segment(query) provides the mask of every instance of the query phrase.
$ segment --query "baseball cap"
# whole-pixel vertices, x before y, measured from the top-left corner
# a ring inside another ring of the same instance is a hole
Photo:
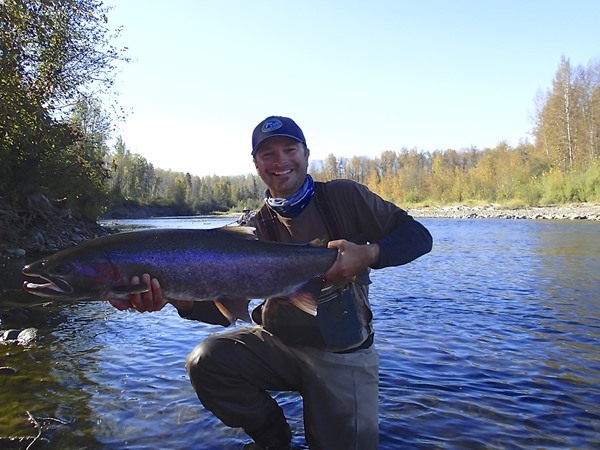
[[[282,136],[292,138],[302,143],[306,146],[306,141],[303,133],[299,126],[291,119],[287,117],[277,116],[270,116],[259,123],[255,128],[252,135],[252,156],[255,156],[258,147],[268,138],[276,136]]]

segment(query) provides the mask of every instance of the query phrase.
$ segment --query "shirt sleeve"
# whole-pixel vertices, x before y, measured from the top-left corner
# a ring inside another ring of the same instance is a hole
[[[371,267],[375,268],[381,268],[406,264],[431,251],[433,244],[433,239],[429,231],[419,222],[414,219],[404,211],[399,209],[395,214],[394,221],[394,225],[391,231],[380,238],[376,241],[380,247],[380,258],[378,262]]]
[[[338,192],[337,200],[342,203],[337,216],[351,228],[357,223],[357,229],[351,232],[359,236],[361,240],[380,245],[380,260],[370,267],[375,269],[406,264],[431,251],[433,243],[433,239],[427,228],[417,221],[405,211],[394,204],[385,200],[371,191],[364,185],[347,180],[338,180],[334,189]],[[339,195],[344,191],[345,195]]]

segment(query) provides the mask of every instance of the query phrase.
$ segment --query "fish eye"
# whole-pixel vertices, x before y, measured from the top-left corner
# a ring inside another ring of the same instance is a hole
[[[58,275],[66,275],[70,273],[72,269],[72,265],[69,263],[64,263],[57,265],[54,270],[54,272]]]

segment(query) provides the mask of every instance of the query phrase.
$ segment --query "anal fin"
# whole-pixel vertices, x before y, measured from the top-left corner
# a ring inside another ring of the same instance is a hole
[[[314,278],[310,280],[296,292],[288,297],[290,302],[296,307],[304,312],[313,316],[317,316],[318,299],[324,282],[319,278]]]

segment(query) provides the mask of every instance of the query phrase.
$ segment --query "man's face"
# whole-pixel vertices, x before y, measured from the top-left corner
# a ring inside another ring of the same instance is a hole
[[[254,161],[257,172],[268,187],[272,197],[281,198],[287,198],[297,191],[303,184],[306,178],[308,163],[308,153],[303,144],[291,138],[276,136],[268,139],[262,143],[255,154]]]

